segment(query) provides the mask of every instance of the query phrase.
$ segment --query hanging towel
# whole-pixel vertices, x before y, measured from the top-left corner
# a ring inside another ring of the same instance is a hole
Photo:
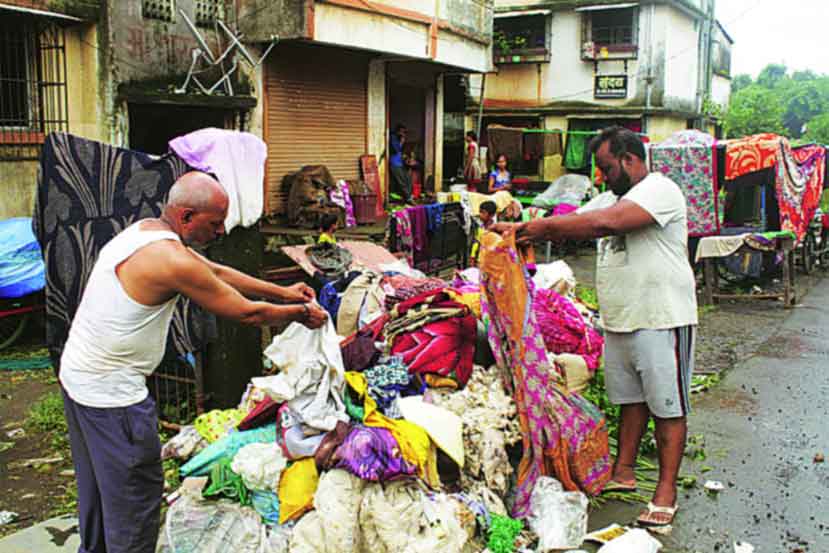
[[[265,160],[267,156],[267,147],[261,139],[250,133],[213,128],[205,128],[174,139],[169,142],[169,148],[194,169],[214,174],[229,196],[229,204],[224,231],[229,232],[238,225],[249,227],[258,221],[262,214],[264,203],[263,185]]]

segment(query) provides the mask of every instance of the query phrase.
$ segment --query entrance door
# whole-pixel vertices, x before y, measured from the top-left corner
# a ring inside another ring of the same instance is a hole
[[[131,104],[129,106],[129,144],[131,149],[157,155],[165,154],[168,150],[168,142],[174,138],[207,127],[225,128],[227,120],[231,112],[219,109],[187,106],[178,106],[162,104]]]

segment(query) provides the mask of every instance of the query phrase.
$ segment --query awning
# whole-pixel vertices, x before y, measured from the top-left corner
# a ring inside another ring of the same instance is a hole
[[[545,9],[539,9],[535,10],[515,11],[496,13],[492,16],[497,19],[520,17],[529,16],[546,16],[551,14],[553,10]]]
[[[83,22],[84,20],[76,17],[54,12],[5,4],[0,4],[0,10],[6,10],[29,14],[34,16],[45,17],[64,20],[64,21],[79,22]]]
[[[590,11],[608,10],[621,9],[629,8],[638,6],[638,2],[626,2],[628,3],[611,4],[607,4],[593,5],[576,8],[575,11],[579,12]]]

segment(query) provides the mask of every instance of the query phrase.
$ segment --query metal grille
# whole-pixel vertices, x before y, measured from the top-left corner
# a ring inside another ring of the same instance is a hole
[[[142,0],[142,16],[146,19],[155,19],[167,22],[173,22],[175,9],[174,0]]]
[[[148,388],[156,403],[160,418],[167,423],[182,425],[191,423],[203,410],[204,397],[203,392],[203,379],[201,375],[201,355],[199,354],[192,364],[187,360],[171,357],[166,358],[147,380]]]
[[[200,26],[205,26],[212,27],[215,21],[223,19],[224,11],[224,4],[223,0],[196,0],[196,8],[195,12],[196,20],[196,24]]]
[[[9,160],[38,159],[45,136],[50,132],[68,130],[68,115],[66,73],[65,37],[63,28],[52,23],[24,16],[4,16],[0,21],[0,159]]]

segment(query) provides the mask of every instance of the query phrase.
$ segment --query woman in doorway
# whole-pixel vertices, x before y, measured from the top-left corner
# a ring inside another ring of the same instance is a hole
[[[466,157],[464,167],[464,177],[468,185],[477,184],[481,178],[481,171],[479,161],[479,149],[477,136],[474,131],[468,131],[466,135],[465,140],[467,145],[466,150]]]
[[[497,159],[496,164],[496,168],[489,174],[488,193],[493,194],[499,191],[510,191],[512,186],[511,181],[511,175],[507,168],[508,164],[508,160],[506,155],[500,154]]]

